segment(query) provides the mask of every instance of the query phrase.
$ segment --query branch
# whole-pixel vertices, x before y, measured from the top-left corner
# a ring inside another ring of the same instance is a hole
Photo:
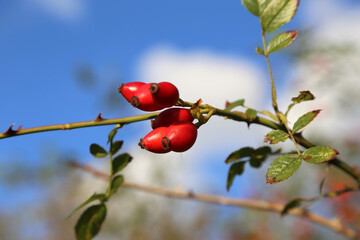
[[[259,200],[239,199],[206,194],[199,194],[191,192],[184,192],[177,190],[172,190],[159,187],[147,186],[131,182],[124,181],[122,185],[124,187],[167,197],[181,199],[189,199],[201,202],[220,205],[240,207],[264,211],[281,213],[285,206],[285,204],[275,203]],[[343,225],[340,220],[335,218],[331,219],[328,219],[316,214],[310,213],[306,210],[301,208],[293,208],[287,213],[289,214],[300,217],[312,222],[326,227],[335,232],[352,239],[360,239],[360,236],[353,230]],[[99,171],[87,165],[83,165],[76,162],[69,162],[73,167],[81,169],[95,176],[107,181],[109,176],[105,173]]]

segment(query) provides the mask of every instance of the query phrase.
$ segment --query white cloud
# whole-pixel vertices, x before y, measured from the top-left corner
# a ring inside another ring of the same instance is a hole
[[[85,4],[84,0],[28,0],[30,4],[32,4],[36,7],[40,8],[47,13],[61,20],[70,20],[70,21],[79,19],[84,14],[85,8]]]
[[[312,28],[311,34],[308,34],[308,46],[314,49],[312,55],[308,55],[305,61],[301,61],[295,68],[294,75],[297,78],[289,86],[292,90],[286,98],[286,102],[293,96],[297,95],[299,90],[310,90],[316,97],[315,101],[301,104],[294,109],[289,116],[290,120],[293,122],[300,116],[308,111],[319,108],[323,110],[314,122],[309,125],[305,131],[306,134],[311,134],[312,137],[322,136],[329,140],[337,140],[339,146],[343,144],[345,138],[351,137],[359,139],[360,133],[360,111],[359,107],[360,103],[360,82],[359,77],[360,71],[359,67],[360,57],[360,29],[356,26],[360,26],[360,7],[354,5],[350,7],[342,5],[341,1],[327,0],[325,1],[307,1],[304,7],[306,11],[306,18]],[[348,53],[333,49],[346,49],[347,47],[351,49]],[[324,51],[316,52],[318,48],[324,48]]]
[[[183,52],[170,47],[161,46],[152,49],[144,56],[140,63],[140,70],[139,79],[149,82],[153,82],[168,81],[174,83],[179,89],[181,97],[185,100],[191,101],[195,101],[202,97],[204,103],[216,105],[218,107],[224,107],[226,100],[232,101],[245,98],[248,105],[256,107],[260,105],[262,101],[264,82],[260,81],[262,77],[255,65],[248,61],[230,56],[223,55],[203,50],[199,50]]]

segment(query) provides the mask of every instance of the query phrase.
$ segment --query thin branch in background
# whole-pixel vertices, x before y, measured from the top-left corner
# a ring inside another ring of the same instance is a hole
[[[181,199],[189,199],[201,202],[222,205],[240,207],[264,211],[281,213],[286,205],[284,204],[276,203],[259,200],[243,199],[231,198],[206,194],[200,194],[192,192],[182,192],[178,190],[172,190],[159,187],[148,186],[127,181],[123,181],[122,187],[146,192],[167,197]],[[304,209],[300,208],[293,208],[287,213],[289,214],[300,217],[304,219],[326,227],[335,232],[352,239],[360,239],[360,236],[353,230],[343,225],[339,218],[328,219],[317,214],[311,213]],[[109,175],[95,169],[88,165],[84,165],[77,162],[70,162],[70,165],[76,168],[81,169],[89,173],[106,181],[108,181]]]

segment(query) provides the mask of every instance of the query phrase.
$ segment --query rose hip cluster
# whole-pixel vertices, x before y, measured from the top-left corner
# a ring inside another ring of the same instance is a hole
[[[133,106],[144,111],[156,111],[168,108],[159,114],[151,123],[153,130],[140,140],[139,145],[142,148],[154,153],[166,153],[171,151],[178,152],[183,152],[191,148],[195,142],[197,137],[197,127],[192,123],[194,119],[187,108],[169,108],[175,105],[179,99],[179,93],[177,88],[172,84],[168,82],[153,83],[133,82],[129,83],[123,84],[119,87],[119,91],[128,102]]]

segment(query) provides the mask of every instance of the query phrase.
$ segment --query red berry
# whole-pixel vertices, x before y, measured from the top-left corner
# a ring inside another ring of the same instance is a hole
[[[189,122],[179,121],[181,122],[176,122],[172,124],[168,127],[164,137],[163,136],[162,143],[162,147],[165,149],[171,149],[172,151],[179,152],[183,152],[191,148],[195,142],[197,137],[197,129],[195,125],[190,122]]]
[[[134,94],[131,99],[130,103],[135,107],[141,110],[146,111],[155,111],[163,109],[165,107],[159,106],[159,105],[155,103],[153,96],[150,89],[151,89],[153,83],[147,83],[149,84],[145,84],[138,89]]]
[[[192,122],[194,119],[190,113],[191,112],[187,109],[183,108],[170,108],[160,113],[152,122],[152,128],[154,129],[160,127],[167,127],[171,125],[172,123],[180,121],[185,121]]]
[[[179,92],[177,88],[171,83],[167,82],[161,82],[159,83],[153,83],[151,86],[150,90],[153,95],[155,103],[163,107],[164,108],[170,107],[175,105],[179,99]]]
[[[118,92],[122,94],[125,99],[129,102],[131,102],[131,98],[133,97],[135,92],[137,91],[139,87],[143,86],[146,83],[140,82],[131,82],[129,83],[121,84],[118,89]]]
[[[167,128],[165,127],[160,127],[153,130],[144,137],[145,138],[140,139],[139,146],[142,148],[144,148],[149,151],[155,153],[166,153],[170,151],[170,149],[164,149],[162,145],[162,140],[165,135]]]

